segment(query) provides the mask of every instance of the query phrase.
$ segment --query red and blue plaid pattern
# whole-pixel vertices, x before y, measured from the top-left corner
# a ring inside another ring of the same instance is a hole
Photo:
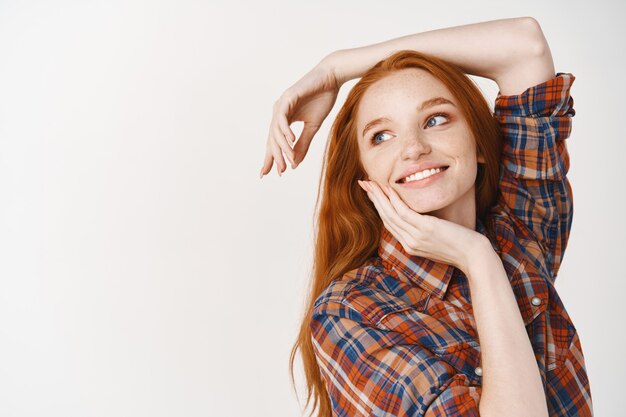
[[[336,416],[477,416],[481,389],[480,351],[467,278],[455,267],[406,253],[397,239],[383,227],[377,256],[369,263],[348,273],[334,282],[317,298],[311,319],[312,339],[318,363]],[[592,416],[592,399],[579,335],[553,285],[565,250],[572,219],[572,192],[566,176],[570,162],[565,141],[571,130],[571,119],[575,114],[570,88],[575,78],[571,73],[557,73],[554,78],[529,88],[519,95],[497,96],[493,113],[502,126],[504,143],[498,202],[486,217],[496,234],[491,235],[479,220],[475,229],[488,236],[505,267],[536,356],[545,390],[550,416]]]

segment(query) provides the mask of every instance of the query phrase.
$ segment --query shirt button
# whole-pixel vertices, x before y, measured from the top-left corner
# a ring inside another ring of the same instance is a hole
[[[481,367],[477,367],[476,369],[475,367],[475,372],[478,376],[482,376],[482,369]]]
[[[531,301],[531,303],[535,306],[539,306],[541,303],[541,299],[538,297],[533,297]]]

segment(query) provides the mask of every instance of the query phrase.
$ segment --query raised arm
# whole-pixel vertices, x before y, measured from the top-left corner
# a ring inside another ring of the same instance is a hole
[[[529,87],[554,77],[554,67],[549,47],[538,22],[533,17],[518,17],[476,23],[433,30],[409,35],[366,46],[335,51],[325,58],[325,62],[330,65],[340,84],[360,76],[377,62],[396,51],[405,49],[414,50],[433,55],[459,66],[465,73],[491,79],[497,83],[502,95],[519,94]]]
[[[533,17],[516,17],[456,26],[413,34],[366,46],[335,51],[323,58],[320,63],[284,92],[274,104],[263,165],[260,173],[261,177],[269,172],[275,160],[279,176],[286,168],[283,152],[292,163],[292,168],[297,167],[307,154],[311,141],[334,105],[340,86],[348,80],[359,77],[379,61],[399,50],[415,50],[437,56],[460,67],[465,73],[491,79],[498,83],[501,95],[514,95],[522,92],[529,87],[554,77],[554,67],[549,47],[538,23]],[[297,120],[305,123],[298,141],[289,126]]]

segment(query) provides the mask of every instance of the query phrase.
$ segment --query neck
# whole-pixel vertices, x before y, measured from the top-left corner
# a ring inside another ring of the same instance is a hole
[[[473,185],[466,193],[451,204],[442,208],[425,214],[431,215],[442,219],[447,220],[474,230],[476,229],[476,209],[475,188]]]

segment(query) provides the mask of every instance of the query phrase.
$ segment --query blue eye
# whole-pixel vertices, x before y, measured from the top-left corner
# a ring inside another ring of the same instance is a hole
[[[431,119],[432,120],[435,120],[436,117],[442,117],[446,119],[447,119],[447,115],[444,113],[439,113],[432,116],[431,117],[427,122],[427,127],[433,127],[437,125],[435,124],[436,125],[430,124]]]
[[[376,145],[380,143],[381,142],[377,142],[376,139],[377,138],[379,134],[386,134],[383,132],[378,132],[373,135],[371,140],[372,144]]]
[[[447,120],[449,118],[448,114],[444,113],[438,113],[431,115],[428,119],[426,124],[426,128],[429,128],[434,127],[443,123],[437,123],[433,124],[429,122],[436,120],[437,117],[442,117]],[[387,134],[383,131],[379,131],[375,133],[374,133],[370,140],[370,143],[374,146],[376,146],[383,142],[377,140],[379,134]]]

